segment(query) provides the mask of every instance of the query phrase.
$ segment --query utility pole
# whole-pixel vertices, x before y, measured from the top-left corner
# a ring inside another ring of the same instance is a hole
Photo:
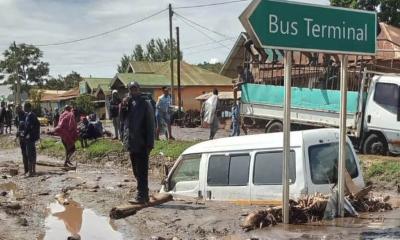
[[[170,42],[170,63],[171,81],[171,94],[172,104],[176,103],[175,102],[174,91],[174,82],[173,65],[173,41],[172,24],[172,19],[173,15],[172,6],[173,5],[169,4],[169,24]]]
[[[181,87],[180,70],[181,72],[180,63],[180,44],[179,31],[179,27],[176,27],[176,31],[177,47],[177,81],[178,99],[178,115],[180,119],[181,108],[182,109],[181,91]]]

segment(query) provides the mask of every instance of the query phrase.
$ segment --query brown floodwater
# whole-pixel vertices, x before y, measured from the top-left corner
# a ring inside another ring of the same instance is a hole
[[[85,208],[80,204],[72,200],[68,200],[66,204],[61,204],[58,202],[51,203],[48,208],[48,214],[45,220],[45,235],[38,238],[39,240],[67,239],[70,236],[79,236],[83,239],[107,240],[112,239],[118,240],[123,238],[122,234],[118,232],[111,220],[107,217],[97,215],[93,210]]]

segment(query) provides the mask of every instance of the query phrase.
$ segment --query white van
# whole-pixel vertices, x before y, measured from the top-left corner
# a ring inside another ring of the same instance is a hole
[[[203,142],[188,148],[179,158],[174,165],[167,178],[161,191],[176,195],[200,198],[211,200],[228,201],[247,204],[277,204],[281,203],[282,186],[283,133],[264,134],[225,138]],[[296,198],[303,194],[322,193],[330,193],[332,185],[337,181],[337,169],[339,133],[338,129],[316,129],[301,131],[291,132],[291,160],[289,164],[290,188],[290,198]],[[356,185],[360,187],[365,187],[359,161],[350,140],[347,138],[347,150],[346,167]]]

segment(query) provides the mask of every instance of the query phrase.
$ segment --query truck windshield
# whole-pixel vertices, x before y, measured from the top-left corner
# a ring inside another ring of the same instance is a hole
[[[309,153],[309,159],[311,174],[311,179],[314,184],[328,184],[337,183],[338,175],[337,169],[338,163],[338,159],[339,143],[329,143],[327,144],[322,144],[310,146],[308,151]],[[356,178],[358,175],[358,171],[354,156],[349,145],[347,145],[346,158],[346,168],[348,172],[352,178]]]
[[[196,154],[194,155],[186,155],[182,156],[182,160],[180,161],[178,166],[177,166],[172,174],[172,175],[169,182],[169,189],[174,189],[176,183],[184,181],[198,181],[199,179],[199,167],[201,158],[201,154]]]
[[[394,107],[397,109],[399,101],[399,89],[398,85],[389,83],[377,83],[375,88],[374,101],[379,104],[382,105],[387,106]]]

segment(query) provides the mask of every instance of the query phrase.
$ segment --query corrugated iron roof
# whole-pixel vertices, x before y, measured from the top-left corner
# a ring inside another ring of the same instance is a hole
[[[80,93],[79,90],[79,88],[74,88],[67,91],[55,91],[59,93],[54,94],[54,92],[50,94],[48,93],[42,93],[41,103],[42,102],[54,102],[59,101],[72,99],[78,97]],[[43,91],[47,91],[49,90],[45,90]]]
[[[181,86],[221,86],[232,85],[232,79],[210,71],[206,70],[194,65],[181,61]],[[130,65],[131,71],[137,74],[140,73],[148,73],[145,76],[149,77],[150,74],[163,75],[168,81],[168,83],[158,84],[161,85],[170,85],[170,62],[168,61],[166,62],[131,62]],[[174,60],[174,79],[176,85],[177,77],[177,62],[178,61]],[[137,67],[138,69],[134,68]]]
[[[110,85],[112,78],[83,78],[83,81],[85,81],[90,89],[93,91],[94,90],[100,85]]]
[[[113,86],[115,80],[119,79],[125,86],[129,83],[133,81],[137,81],[141,86],[142,87],[159,87],[166,86],[170,84],[170,82],[164,75],[158,74],[149,74],[151,73],[145,74],[122,73],[118,73],[120,74],[117,74],[112,83]]]

